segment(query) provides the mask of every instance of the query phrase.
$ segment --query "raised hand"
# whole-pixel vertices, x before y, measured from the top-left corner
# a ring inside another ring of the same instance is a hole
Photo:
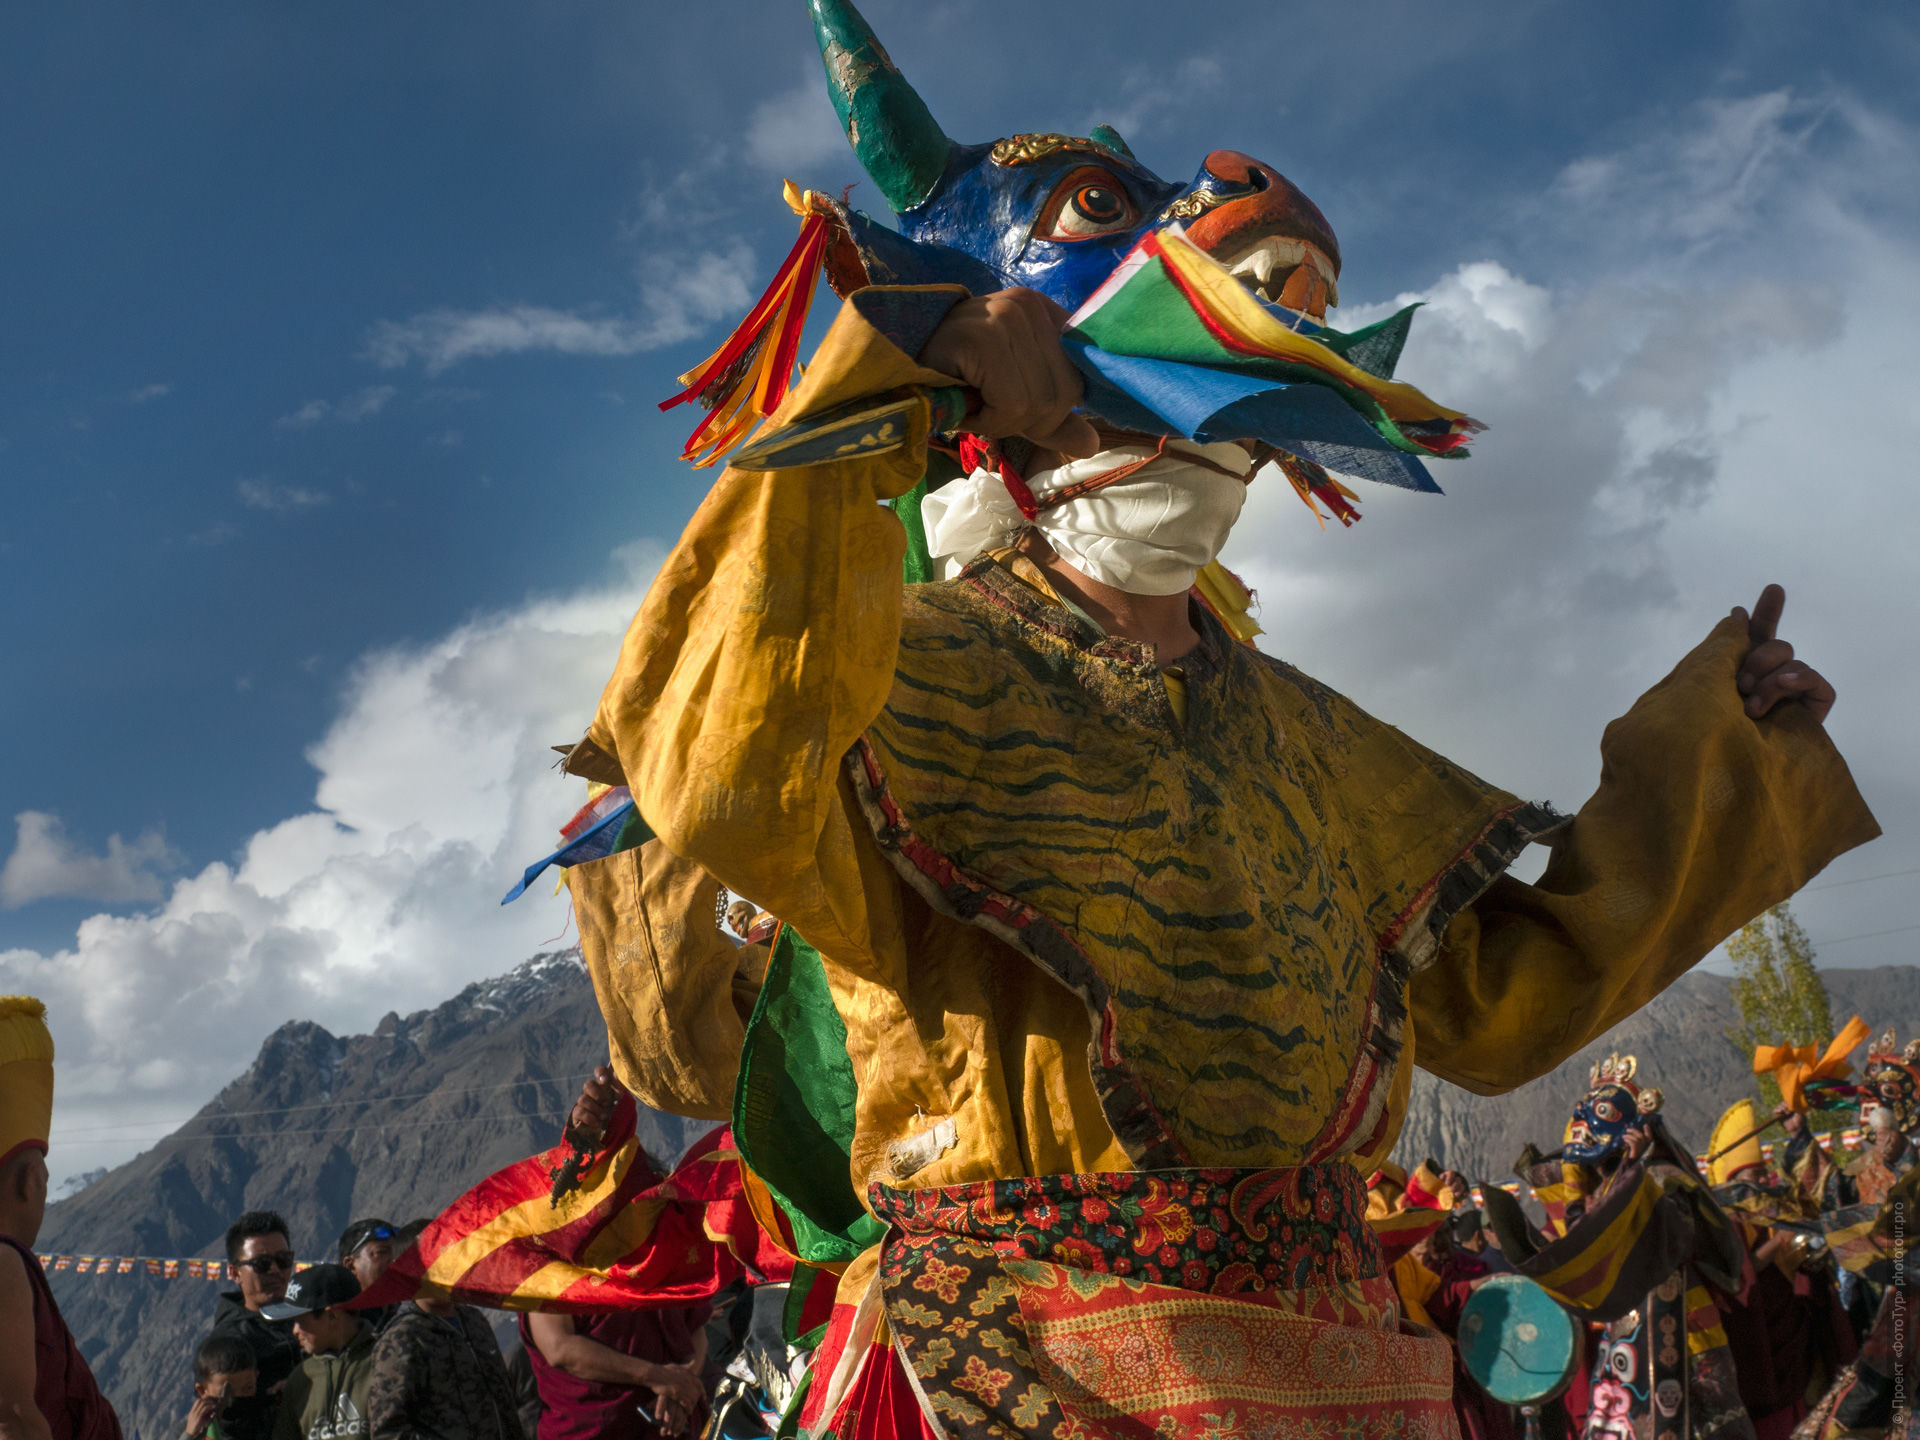
[[[1775,636],[1786,599],[1785,589],[1775,583],[1765,586],[1751,614],[1743,607],[1734,607],[1732,616],[1747,624],[1751,647],[1737,675],[1737,687],[1745,698],[1746,713],[1757,720],[1784,702],[1804,703],[1816,721],[1823,723],[1837,698],[1833,686],[1812,668],[1794,658],[1793,646]]]
[[[1023,435],[1042,448],[1080,459],[1098,452],[1101,444],[1090,422],[1072,412],[1085,390],[1081,376],[1068,358],[1059,337],[1068,313],[1051,299],[1032,290],[1010,289],[963,301],[950,311],[917,357],[922,365],[962,380],[980,392],[983,406],[967,422],[973,433],[989,436]]]
[[[578,1143],[588,1146],[595,1144],[604,1134],[613,1112],[619,1091],[619,1084],[608,1066],[598,1066],[584,1085],[580,1095],[569,1115],[566,1132]]]

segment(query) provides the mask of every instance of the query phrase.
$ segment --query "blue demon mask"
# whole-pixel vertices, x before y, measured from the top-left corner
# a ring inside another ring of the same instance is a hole
[[[1637,1085],[1637,1057],[1614,1053],[1597,1062],[1590,1071],[1588,1092],[1575,1108],[1562,1155],[1567,1161],[1590,1166],[1603,1166],[1621,1154],[1629,1131],[1647,1128],[1648,1118],[1661,1107],[1661,1091]]]
[[[948,138],[852,5],[843,0],[809,0],[834,104],[857,156],[899,221],[897,234],[854,214],[845,218],[865,273],[847,278],[882,283],[958,282],[976,293],[1017,286],[1035,289],[1072,311],[1096,289],[1144,232],[1178,221],[1193,244],[1235,272],[1251,291],[1319,321],[1335,297],[1340,253],[1331,228],[1314,204],[1275,168],[1234,150],[1214,150],[1186,186],[1163,180],[1137,161],[1116,131],[1100,125],[1087,138],[1029,133],[982,144],[957,144]]]
[[[1636,1094],[1623,1084],[1605,1084],[1585,1096],[1576,1107],[1563,1155],[1566,1160],[1591,1166],[1602,1164],[1621,1153],[1628,1131],[1639,1123],[1639,1114]]]
[[[855,154],[898,221],[889,229],[834,198],[788,185],[787,201],[802,218],[801,237],[755,309],[662,407],[696,401],[709,412],[683,452],[698,465],[716,463],[782,402],[820,270],[843,298],[874,287],[958,285],[977,295],[1020,286],[1046,295],[1076,317],[1062,339],[1087,385],[1082,408],[1124,433],[1260,447],[1317,516],[1322,503],[1345,524],[1359,517],[1343,476],[1438,493],[1422,461],[1462,456],[1478,421],[1440,405],[1393,376],[1414,307],[1347,335],[1325,327],[1326,310],[1337,302],[1339,245],[1321,212],[1277,169],[1237,150],[1213,150],[1188,184],[1165,181],[1141,164],[1118,133],[1103,124],[1084,137],[1030,132],[979,144],[958,144],[946,135],[849,0],[808,0],[833,102]],[[1008,482],[1016,504],[1030,521],[1040,503]],[[942,302],[931,295],[885,303],[930,311]]]

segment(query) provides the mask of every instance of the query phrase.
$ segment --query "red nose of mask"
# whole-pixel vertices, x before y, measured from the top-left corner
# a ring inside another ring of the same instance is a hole
[[[1339,274],[1339,245],[1330,225],[1314,203],[1278,170],[1239,151],[1217,150],[1207,156],[1203,166],[1227,191],[1244,191],[1209,208],[1185,224],[1188,237],[1205,252],[1230,265],[1255,252],[1263,242],[1276,240],[1305,242],[1321,252],[1333,272],[1328,277],[1318,265],[1296,262],[1290,247],[1276,247],[1277,263],[1285,274],[1284,290],[1269,297],[1300,311],[1319,314],[1331,300],[1331,280]]]

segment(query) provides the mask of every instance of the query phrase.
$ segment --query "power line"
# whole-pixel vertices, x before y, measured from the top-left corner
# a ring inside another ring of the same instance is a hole
[[[1892,878],[1900,878],[1920,874],[1920,868],[1905,870],[1847,880],[1829,882],[1824,884],[1806,887],[1799,893],[1809,893],[1836,888],[1840,888]]]
[[[340,1100],[306,1105],[204,1114],[178,1119],[147,1121],[125,1121],[112,1125],[63,1130],[62,1135],[97,1133],[102,1130],[119,1130],[131,1125],[141,1127],[164,1125],[178,1127],[193,1123],[341,1108],[358,1104],[370,1105],[392,1101],[497,1091],[544,1084],[568,1085],[577,1084],[591,1077],[583,1075],[528,1079],[496,1085],[467,1087],[375,1096],[362,1100]]]
[[[233,1139],[237,1140],[277,1138],[283,1136],[306,1135],[352,1134],[362,1130],[388,1130],[474,1124],[492,1121],[521,1119],[534,1120],[560,1118],[572,1113],[570,1108],[566,1110],[526,1112],[506,1112],[442,1120],[393,1122],[350,1126],[291,1129],[277,1129],[194,1135],[184,1137],[125,1135],[73,1142],[75,1148],[129,1142],[150,1142],[180,1139],[183,1143]],[[62,1139],[59,1144],[65,1149],[69,1143]]]
[[[1861,939],[1874,938],[1920,930],[1920,924],[1913,924],[1875,932],[1871,932],[1833,939],[1812,941],[1815,947],[1835,945]]]

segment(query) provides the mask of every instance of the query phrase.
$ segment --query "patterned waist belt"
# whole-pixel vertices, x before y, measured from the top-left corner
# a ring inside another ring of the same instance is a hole
[[[1246,1292],[1298,1289],[1374,1279],[1385,1269],[1379,1242],[1365,1220],[1366,1185],[1352,1164],[1335,1163],[1265,1170],[1199,1169],[1041,1176],[918,1189],[871,1186],[868,1195],[873,1214],[896,1228],[908,1248],[960,1238],[989,1248],[998,1257],[1049,1261],[1063,1266],[1207,1293],[1255,1298]]]

